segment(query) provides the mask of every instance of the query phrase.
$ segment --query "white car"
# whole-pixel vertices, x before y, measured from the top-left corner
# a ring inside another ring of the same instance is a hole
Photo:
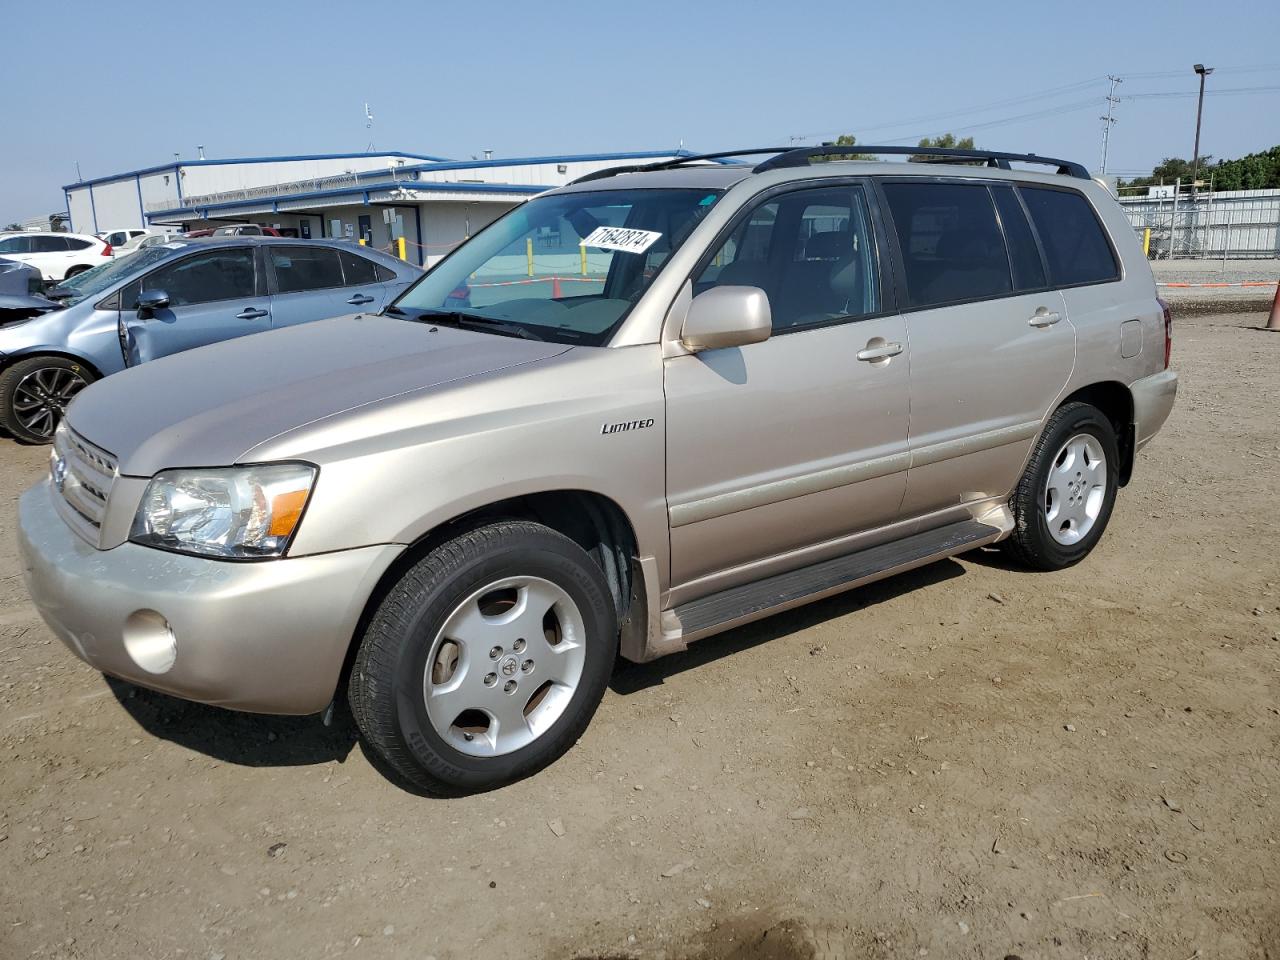
[[[143,249],[175,240],[179,235],[151,232],[146,232],[133,237],[121,246],[112,245],[114,259],[118,260],[138,252]]]
[[[47,232],[17,232],[0,235],[0,257],[27,263],[39,269],[46,282],[57,282],[99,265],[114,254],[111,245],[96,236],[78,234]]]
[[[96,236],[112,246],[118,252],[122,248],[152,232],[144,228],[120,228],[96,232]]]

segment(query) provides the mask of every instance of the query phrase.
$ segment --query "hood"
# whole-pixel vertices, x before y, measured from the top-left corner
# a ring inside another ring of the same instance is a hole
[[[67,421],[81,436],[118,457],[120,474],[147,477],[167,467],[232,465],[255,446],[289,430],[372,403],[507,368],[551,358],[572,348],[567,345],[524,340],[381,316],[357,315],[319,321],[222,342],[144,364],[107,378],[82,391],[68,409]]]

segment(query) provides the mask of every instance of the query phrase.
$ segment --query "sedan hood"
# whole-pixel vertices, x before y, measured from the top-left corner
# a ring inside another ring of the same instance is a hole
[[[120,474],[146,478],[168,467],[231,465],[256,445],[284,432],[367,404],[551,357],[572,349],[565,345],[524,340],[381,316],[354,315],[243,337],[154,361],[107,378],[84,390],[68,408],[67,423],[83,437],[118,457]]]

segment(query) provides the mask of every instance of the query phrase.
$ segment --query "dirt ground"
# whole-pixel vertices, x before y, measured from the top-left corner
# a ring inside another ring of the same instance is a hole
[[[45,451],[0,442],[0,958],[95,958],[668,958],[674,960],[841,958],[1280,958],[1280,576],[1275,498],[1280,474],[1280,336],[1258,333],[1259,313],[1190,316],[1178,322],[1174,359],[1184,378],[1172,421],[1144,454],[1099,549],[1077,569],[1040,575],[1010,569],[997,554],[975,553],[696,644],[688,653],[645,667],[622,668],[583,741],[554,767],[509,789],[465,800],[423,800],[389,783],[358,747],[349,717],[326,729],[317,720],[247,717],[110,685],[51,638],[26,599],[13,547],[14,498],[45,470]]]

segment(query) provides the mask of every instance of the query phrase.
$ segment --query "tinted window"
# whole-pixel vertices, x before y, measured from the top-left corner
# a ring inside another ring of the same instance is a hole
[[[375,273],[377,281],[382,282],[393,280],[397,277],[396,273],[387,267],[380,264],[374,264]]]
[[[92,241],[76,238],[63,238],[67,248],[71,250],[78,250],[87,249],[95,245]]]
[[[884,184],[904,263],[910,306],[920,307],[999,296],[1012,292],[1010,264],[992,198],[984,184],[890,182]]]
[[[11,236],[0,239],[0,254],[9,253],[27,253],[31,252],[31,238],[23,236]]]
[[[117,232],[113,233],[104,238],[106,242],[114,246],[122,245],[126,243],[128,239],[128,234],[122,230]]]
[[[1035,239],[1021,204],[1011,186],[993,186],[991,189],[1007,244],[1015,289],[1019,291],[1040,289],[1046,286],[1044,267]]]
[[[340,257],[345,285],[350,286],[370,284],[378,281],[373,262],[365,258],[345,250],[340,252]]]
[[[235,298],[249,298],[255,295],[254,253],[249,249],[222,249],[192,256],[156,270],[141,282],[141,289],[162,290],[169,295],[170,305],[174,307]],[[126,303],[131,295],[136,304],[136,295],[130,289],[126,294]]]
[[[695,295],[717,285],[747,285],[762,288],[768,296],[776,332],[823,324],[835,319],[854,318],[879,312],[880,304],[871,226],[864,194],[858,186],[796,191],[758,206],[739,226],[694,281]]]
[[[32,252],[41,253],[45,253],[66,252],[69,247],[67,238],[61,237],[38,236],[31,238],[32,247],[31,245]]]
[[[337,250],[320,246],[272,246],[268,248],[275,270],[278,293],[288,293],[343,286],[343,276]]]
[[[1034,222],[1046,255],[1052,283],[1057,286],[1103,282],[1118,279],[1119,270],[1111,248],[1095,213],[1087,199],[1081,193],[1045,188],[1019,187]]]

